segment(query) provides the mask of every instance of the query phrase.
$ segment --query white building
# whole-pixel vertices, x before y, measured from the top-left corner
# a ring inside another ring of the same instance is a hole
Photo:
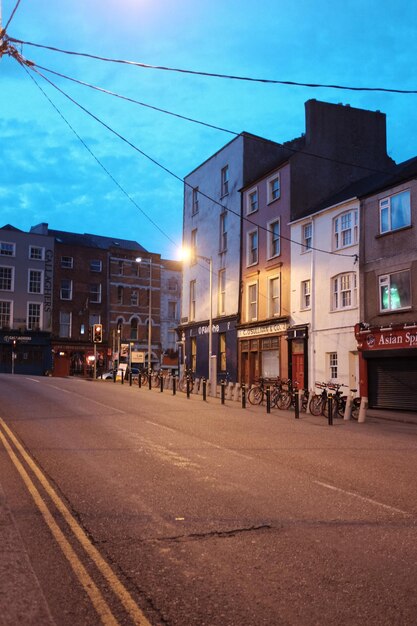
[[[360,203],[358,198],[354,197],[329,206],[291,224],[291,312],[294,325],[308,325],[308,385],[311,390],[315,382],[330,381],[341,383],[352,389],[358,389],[359,371],[357,345],[354,334],[354,326],[359,320],[359,215]]]

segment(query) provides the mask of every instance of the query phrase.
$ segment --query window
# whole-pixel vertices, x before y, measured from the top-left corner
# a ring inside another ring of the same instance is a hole
[[[138,306],[138,292],[136,291],[132,291],[131,293],[130,300],[130,304],[133,306]]]
[[[357,280],[356,273],[346,273],[332,278],[332,310],[340,310],[357,306]]]
[[[131,319],[130,334],[130,338],[134,340],[137,340],[138,338],[138,320],[137,318],[133,318]]]
[[[198,213],[199,207],[199,188],[197,187],[192,189],[192,215],[194,215]]]
[[[13,291],[14,287],[14,268],[10,267],[0,266],[0,290],[7,291]]]
[[[167,346],[168,350],[171,350],[176,351],[177,347],[176,343],[177,339],[176,329],[169,329],[168,332]]]
[[[196,312],[196,280],[192,280],[191,282],[190,280],[190,296],[189,311],[190,321],[194,321],[195,320]]]
[[[254,284],[248,285],[247,308],[247,321],[253,321],[257,320],[257,300],[258,286],[255,282]]]
[[[41,325],[41,303],[28,303],[28,311],[27,328],[30,330],[39,330]]]
[[[280,178],[279,173],[268,180],[268,192],[267,190],[268,198],[268,203],[270,203],[280,198]]]
[[[249,191],[246,197],[247,199],[247,203],[246,210],[247,214],[255,213],[258,209],[258,191],[256,188],[250,191]]]
[[[124,291],[122,286],[118,286],[117,289],[117,303],[119,304],[123,304],[123,291]]]
[[[196,369],[197,349],[197,344],[196,337],[191,337],[191,369],[194,373]]]
[[[227,368],[226,365],[226,333],[220,333],[219,336],[219,370],[225,372]]]
[[[270,259],[280,255],[280,220],[276,219],[267,225],[268,231],[268,241],[267,250],[268,258]]]
[[[225,252],[227,249],[227,213],[226,211],[222,213],[221,212],[220,217],[219,240],[219,252]]]
[[[225,315],[226,311],[226,306],[225,308],[226,300],[226,269],[221,269],[218,274],[218,315]]]
[[[44,250],[46,250],[42,247],[36,246],[29,246],[29,259],[32,260],[44,260]]]
[[[311,250],[312,244],[312,222],[305,224],[302,227],[302,241],[303,247],[301,251],[304,252]]]
[[[61,256],[61,268],[73,269],[73,257],[67,256]]]
[[[247,266],[253,265],[258,263],[258,231],[254,230],[247,234]]]
[[[337,352],[333,352],[328,354],[329,370],[330,379],[337,379],[338,375],[338,357]]]
[[[385,275],[379,277],[380,307],[381,312],[407,308],[411,306],[411,297],[410,274],[409,269],[391,274]]]
[[[15,256],[15,243],[5,242],[0,242],[0,255],[5,256]]]
[[[171,291],[177,291],[178,287],[178,282],[176,278],[172,277],[168,280],[168,290]]]
[[[190,260],[191,264],[195,264],[197,261],[197,229],[193,229],[191,232],[191,240],[190,244],[191,252],[191,258]]]
[[[339,249],[358,243],[358,211],[354,210],[342,214],[333,220],[334,242],[334,249]]]
[[[311,282],[310,280],[306,280],[301,282],[301,309],[306,309],[310,308],[311,304]]]
[[[93,303],[101,303],[101,284],[90,284],[90,288],[89,292],[90,302]]]
[[[69,312],[60,311],[59,316],[59,337],[70,338],[71,336],[71,313]]]
[[[124,273],[124,263],[121,259],[118,263],[118,273],[119,275],[123,275]]]
[[[411,225],[410,198],[410,191],[405,191],[380,200],[380,232],[381,234],[402,228]]]
[[[228,166],[226,166],[221,169],[221,196],[226,196],[229,192],[229,170]]]
[[[278,317],[280,314],[280,279],[278,276],[269,279],[268,283],[269,305],[269,317]]]
[[[90,263],[90,271],[95,272],[101,272],[102,270],[102,261],[100,260],[91,260]]]
[[[29,270],[28,281],[28,293],[37,294],[43,293],[43,272],[39,270]]]
[[[168,319],[171,320],[175,320],[177,317],[177,303],[174,301],[169,301],[168,304]]]
[[[11,327],[11,302],[9,301],[0,301],[0,328],[2,328],[7,329]]]
[[[63,279],[62,281],[61,279],[60,296],[61,300],[71,300],[72,298],[72,280],[67,279]]]

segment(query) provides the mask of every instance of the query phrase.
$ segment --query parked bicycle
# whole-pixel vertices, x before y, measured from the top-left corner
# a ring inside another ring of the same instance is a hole
[[[327,402],[328,392],[327,393],[328,383],[322,382],[315,382],[315,387],[322,390],[319,393],[315,392],[311,398],[309,405],[309,410],[311,414],[315,416],[319,416],[323,414],[323,410],[324,406]]]
[[[253,405],[258,405],[262,404],[266,397],[267,388],[269,387],[270,391],[271,406],[275,406],[274,402],[276,401],[275,399],[279,392],[280,386],[280,378],[274,379],[259,378],[259,380],[252,386],[247,395],[248,402]]]
[[[179,379],[178,383],[178,387],[179,391],[184,392],[188,391],[187,390],[187,379],[189,382],[189,389],[192,390],[194,383],[194,374],[192,370],[187,368],[184,372],[183,376]]]

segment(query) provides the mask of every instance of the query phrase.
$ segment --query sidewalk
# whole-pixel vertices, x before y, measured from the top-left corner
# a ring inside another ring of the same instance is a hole
[[[366,414],[367,418],[374,418],[404,423],[415,424],[417,425],[417,413],[408,412],[382,409],[368,409]]]

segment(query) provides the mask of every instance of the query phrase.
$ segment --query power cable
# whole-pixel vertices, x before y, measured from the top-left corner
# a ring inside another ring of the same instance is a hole
[[[156,228],[174,245],[177,245],[175,241],[151,218],[147,214],[136,202],[120,184],[99,159],[85,142],[66,118],[30,73],[23,64],[23,68],[45,97],[58,114],[68,126],[89,153],[120,190],[128,199],[152,224]]]
[[[31,64],[27,66],[35,72],[58,91],[78,107],[116,136],[136,151],[158,167],[182,183],[189,188],[193,190],[193,186],[184,179],[149,155],[135,145],[123,136],[70,96],[64,91],[56,85]],[[237,212],[218,201],[207,194],[199,190],[198,193],[205,198],[219,206],[224,210],[229,212],[262,230],[267,232],[271,232],[268,228],[258,224],[246,216],[242,216]],[[314,247],[310,248],[326,254],[355,258],[357,254],[345,254],[321,249]],[[303,243],[295,241],[290,238],[281,235],[281,238],[285,240],[305,248]]]
[[[21,0],[17,0],[17,2],[4,28],[4,32],[8,30],[7,29],[13,18],[16,12]]]
[[[87,53],[66,50],[52,46],[48,46],[14,38],[9,38],[12,42],[36,47],[69,55],[78,56],[114,63],[130,65],[147,69],[160,70],[216,78],[263,83],[312,88],[322,88],[363,92],[378,92],[408,94],[417,94],[417,90],[409,90],[379,87],[363,87],[318,83],[306,83],[294,81],[267,79],[217,73],[192,70],[141,63],[141,62],[119,59],[115,59]]]

